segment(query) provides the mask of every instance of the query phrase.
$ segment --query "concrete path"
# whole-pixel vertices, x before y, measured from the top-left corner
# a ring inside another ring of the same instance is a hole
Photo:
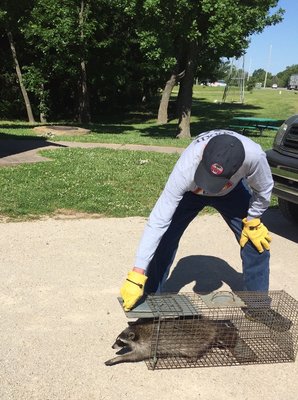
[[[61,141],[56,142],[48,140],[40,139],[33,140],[31,139],[9,139],[7,140],[0,140],[0,166],[11,166],[23,163],[32,163],[45,161],[49,161],[49,159],[39,154],[40,150],[61,148],[105,148],[119,150],[151,151],[162,153],[175,153],[180,154],[184,148],[145,145],[123,144],[98,143],[72,142],[67,142]]]
[[[136,249],[145,224],[145,218],[85,218],[81,219],[48,219],[41,221],[0,224],[0,400],[224,400],[296,400],[298,391],[298,360],[294,363],[205,368],[192,368],[149,371],[144,362],[120,364],[113,367],[106,367],[103,362],[114,356],[115,352],[111,347],[116,337],[127,325],[127,319],[117,300],[119,289],[133,263]],[[185,232],[175,259],[173,271],[169,280],[179,291],[207,290],[229,290],[241,277],[241,263],[238,246],[233,235],[219,215],[205,215],[195,219]],[[267,216],[266,223],[272,232],[273,240],[271,248],[271,290],[283,289],[298,300],[297,247],[295,240],[295,229],[275,210]]]

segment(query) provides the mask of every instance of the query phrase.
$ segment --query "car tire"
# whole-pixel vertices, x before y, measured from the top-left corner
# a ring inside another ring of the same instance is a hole
[[[296,204],[280,198],[278,198],[278,202],[279,206],[281,212],[284,216],[286,218],[292,222],[298,223],[298,204]]]

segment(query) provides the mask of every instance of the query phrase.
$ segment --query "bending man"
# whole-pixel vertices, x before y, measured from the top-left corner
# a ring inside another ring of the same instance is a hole
[[[241,253],[243,272],[244,290],[253,291],[268,291],[269,285],[269,244],[271,240],[267,229],[260,220],[262,215],[269,205],[273,184],[272,176],[265,154],[259,145],[248,138],[232,131],[224,130],[212,130],[199,135],[183,152],[170,175],[163,191],[151,212],[137,251],[135,266],[128,274],[127,278],[121,289],[124,310],[130,310],[145,293],[155,293],[161,291],[175,256],[181,236],[189,224],[205,206],[212,206],[218,211],[234,233],[241,247]]]

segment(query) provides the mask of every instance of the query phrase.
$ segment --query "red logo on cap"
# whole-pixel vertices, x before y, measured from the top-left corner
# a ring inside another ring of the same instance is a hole
[[[214,164],[212,164],[210,169],[212,173],[216,175],[220,175],[222,174],[224,170],[222,166],[216,163]]]

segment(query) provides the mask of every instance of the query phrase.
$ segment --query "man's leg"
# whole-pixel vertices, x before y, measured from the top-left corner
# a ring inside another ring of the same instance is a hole
[[[276,331],[282,332],[287,331],[292,328],[292,322],[278,312],[271,308],[271,299],[268,293],[269,287],[269,263],[270,255],[269,251],[265,250],[260,254],[249,240],[241,250],[241,255],[243,266],[244,290],[249,291],[258,291],[261,293],[254,297],[242,298],[246,302],[247,308],[243,309],[247,318],[263,324]],[[230,193],[221,200],[217,198],[213,205],[222,215],[234,233],[239,243],[242,230],[242,220],[246,215],[249,204],[250,194],[244,186],[240,184]]]
[[[248,241],[245,246],[241,250],[241,254],[243,270],[244,290],[251,291],[268,291],[269,287],[269,267],[270,251],[265,250],[260,254],[251,241]],[[238,242],[239,242],[243,226],[242,225],[242,219],[246,217],[250,199],[250,193],[241,181],[235,189],[225,196],[219,197],[214,197],[211,204],[219,211],[236,236]]]
[[[148,279],[145,288],[145,292],[146,294],[159,292],[168,275],[169,271],[174,259],[180,239],[185,230],[190,223],[204,207],[206,202],[206,198],[192,193],[193,192],[186,192],[178,206],[174,214],[170,225],[162,238],[153,258],[150,263],[147,272]]]

